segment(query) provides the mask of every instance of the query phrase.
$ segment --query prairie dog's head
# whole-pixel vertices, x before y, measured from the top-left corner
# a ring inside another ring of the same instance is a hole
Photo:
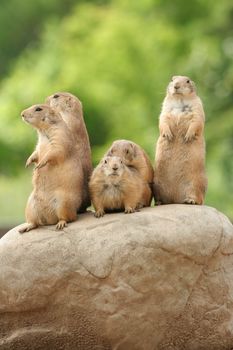
[[[167,91],[168,95],[179,98],[182,97],[187,97],[196,93],[195,85],[194,83],[189,77],[185,76],[173,76],[167,88]]]
[[[82,114],[82,104],[80,100],[75,96],[67,92],[57,92],[52,95],[48,97],[47,97],[45,102],[57,111],[62,114],[65,113],[75,113]]]
[[[30,124],[34,127],[40,130],[43,130],[48,129],[52,126],[61,122],[62,120],[59,114],[54,111],[51,107],[45,104],[38,104],[30,107],[21,112],[21,116],[24,121]]]
[[[103,158],[101,162],[101,168],[106,176],[120,177],[123,174],[125,167],[121,158],[120,157],[112,156],[107,156]]]
[[[134,157],[135,159],[137,155],[137,152],[135,144],[129,141],[125,140],[118,140],[114,142],[113,143],[110,149],[107,154],[109,156],[117,156],[122,158],[126,165],[133,161]]]

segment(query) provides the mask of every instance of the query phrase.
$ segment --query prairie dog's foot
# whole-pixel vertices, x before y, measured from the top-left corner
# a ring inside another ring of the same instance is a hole
[[[99,218],[104,216],[105,214],[104,210],[102,209],[100,209],[96,211],[94,215],[96,218]]]
[[[194,205],[198,203],[192,198],[187,197],[184,201],[183,203],[186,204],[193,204]]]
[[[57,224],[56,226],[56,230],[61,230],[65,227],[67,227],[67,222],[65,220],[60,220]]]
[[[22,233],[27,232],[31,230],[36,228],[38,226],[35,224],[30,223],[26,225],[19,229],[19,233]]]
[[[126,207],[125,210],[125,212],[123,213],[127,214],[134,213],[135,212],[135,208],[130,207]]]

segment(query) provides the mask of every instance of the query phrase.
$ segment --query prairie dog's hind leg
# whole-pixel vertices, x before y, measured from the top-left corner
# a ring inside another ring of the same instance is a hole
[[[198,204],[195,199],[190,197],[187,197],[185,198],[183,203],[186,204],[192,204],[193,205]]]
[[[126,198],[124,202],[125,212],[125,214],[134,213],[136,211],[137,211],[138,204],[140,199],[135,197],[135,198],[131,196],[131,198]]]
[[[61,199],[58,200],[59,203],[57,208],[56,213],[58,220],[56,227],[57,230],[61,230],[65,227],[66,227],[68,222],[72,222],[76,220],[77,220],[77,208],[75,204],[73,202],[66,199],[65,201]]]
[[[26,219],[26,221],[27,223],[19,229],[19,233],[22,233],[27,232],[38,227],[39,223],[38,218],[38,212],[36,208],[36,203],[34,195],[34,192],[32,192],[29,197],[27,203],[25,211]]]
[[[19,229],[19,233],[22,233],[27,232],[38,227],[38,225],[34,223],[28,223]]]
[[[198,205],[202,205],[204,201],[204,196],[203,191],[200,190],[200,184],[194,182],[193,185],[186,189],[185,193],[182,195],[184,196],[183,203],[185,204]]]

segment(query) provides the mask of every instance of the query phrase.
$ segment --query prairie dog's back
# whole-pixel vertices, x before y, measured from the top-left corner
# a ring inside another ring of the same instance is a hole
[[[121,157],[126,165],[133,167],[138,170],[142,177],[147,183],[151,183],[153,180],[153,168],[149,158],[145,151],[141,147],[135,143],[131,141],[125,140],[117,140],[113,142],[110,148],[105,155],[113,156],[117,156]]]
[[[82,212],[90,205],[90,201],[88,187],[88,182],[90,178],[93,168],[92,167],[91,150],[89,138],[85,123],[83,116],[83,112],[82,105],[81,101],[75,96],[69,93],[65,92],[58,92],[46,98],[46,103],[53,107],[62,117],[65,122],[72,133],[73,142],[77,145],[76,150],[77,157],[81,159],[80,160],[82,165],[85,183],[83,189],[83,201]]]

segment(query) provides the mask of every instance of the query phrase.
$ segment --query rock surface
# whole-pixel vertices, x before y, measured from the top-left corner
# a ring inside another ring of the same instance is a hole
[[[8,232],[0,241],[0,349],[41,350],[55,350],[59,349],[76,350],[163,350],[210,350],[233,349],[233,227],[226,217],[213,208],[201,206],[175,205],[169,205],[152,208],[148,208],[134,214],[109,214],[98,220],[91,213],[83,214],[77,222],[70,224],[63,232],[56,232],[54,226],[40,228],[21,235],[16,228]]]

